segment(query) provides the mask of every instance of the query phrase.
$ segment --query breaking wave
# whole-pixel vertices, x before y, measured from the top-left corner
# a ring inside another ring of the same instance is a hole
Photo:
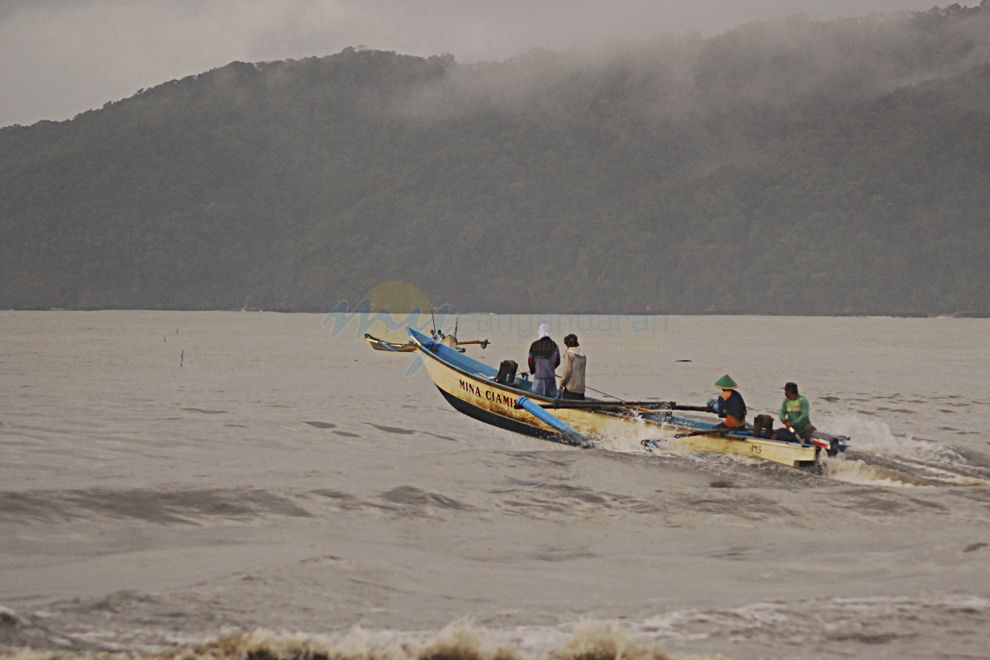
[[[263,660],[521,660],[665,660],[674,656],[699,660],[724,658],[718,651],[731,648],[732,658],[766,658],[768,648],[815,649],[824,654],[855,657],[932,657],[944,649],[946,629],[974,629],[984,624],[990,609],[990,600],[972,593],[908,597],[825,598],[796,601],[762,601],[729,608],[701,608],[664,612],[633,621],[598,620],[549,626],[486,628],[461,619],[438,631],[367,630],[359,627],[328,634],[274,631],[262,628],[230,632],[204,641],[172,638],[145,645],[94,643],[92,634],[79,638],[50,631],[45,623],[0,607],[0,648],[15,648],[18,641],[31,642],[33,649],[2,656],[21,659],[100,658],[107,660],[146,658],[165,660],[193,658]],[[953,649],[966,657],[981,655],[985,636],[954,636]]]
[[[887,423],[854,415],[843,415],[827,419],[827,427],[830,432],[850,436],[852,446],[844,459],[825,461],[825,474],[834,479],[856,484],[901,487],[961,486],[990,486],[990,468],[975,464],[954,449],[929,439],[895,435]]]
[[[203,642],[181,643],[134,652],[109,645],[93,647],[79,640],[87,650],[64,651],[64,647],[72,645],[73,640],[60,636],[46,641],[62,648],[57,653],[26,649],[11,657],[21,660],[51,660],[55,658],[101,658],[107,660],[134,658],[173,660],[189,658],[271,660],[513,660],[534,657],[562,660],[669,660],[669,656],[649,641],[636,642],[615,623],[586,623],[576,625],[568,636],[560,629],[519,629],[512,631],[491,631],[460,620],[437,632],[401,631],[370,631],[357,627],[338,635],[320,635],[298,632],[290,633],[259,629],[229,633]],[[30,627],[31,623],[9,611],[0,622],[5,627]],[[721,657],[692,655],[699,660]],[[34,644],[42,642],[35,633]]]

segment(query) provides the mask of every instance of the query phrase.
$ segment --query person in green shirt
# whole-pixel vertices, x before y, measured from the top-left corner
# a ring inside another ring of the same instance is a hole
[[[789,382],[784,386],[785,398],[780,409],[780,419],[785,428],[777,429],[772,434],[773,439],[789,441],[808,441],[815,429],[810,420],[810,407],[806,398],[799,394],[797,383]]]

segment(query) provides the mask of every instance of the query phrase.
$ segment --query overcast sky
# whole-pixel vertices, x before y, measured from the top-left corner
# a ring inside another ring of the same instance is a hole
[[[563,50],[640,39],[667,32],[680,34],[693,29],[708,37],[746,22],[802,13],[818,19],[931,8],[934,0],[0,0],[0,125],[30,124],[42,119],[67,119],[82,111],[134,94],[138,89],[224,65],[232,61],[262,61],[327,55],[357,45],[418,55],[452,52],[460,62],[505,59],[535,47]],[[977,5],[977,0],[962,0],[961,5]]]

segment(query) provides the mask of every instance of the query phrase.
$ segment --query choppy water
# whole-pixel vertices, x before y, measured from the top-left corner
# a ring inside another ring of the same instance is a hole
[[[575,330],[589,358],[589,385],[617,395],[701,403],[712,394],[711,382],[727,371],[740,383],[752,413],[777,409],[783,381],[796,380],[810,399],[815,425],[854,438],[849,457],[820,476],[743,458],[678,452],[644,454],[636,437],[610,439],[605,449],[575,450],[484,426],[451,410],[409,356],[371,352],[353,325],[334,338],[320,316],[253,313],[82,312],[4,312],[0,325],[0,653],[28,647],[42,653],[122,652],[226,656],[461,657],[657,657],[661,651],[677,657],[986,657],[990,644],[990,441],[990,321],[973,319],[655,318],[554,317],[558,336]],[[460,319],[460,337],[490,336],[495,345],[471,353],[491,363],[523,356],[539,318],[478,316]]]

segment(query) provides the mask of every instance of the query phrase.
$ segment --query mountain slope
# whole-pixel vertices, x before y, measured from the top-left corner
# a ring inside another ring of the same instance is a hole
[[[340,299],[355,301],[379,281],[401,279],[462,310],[822,313],[990,313],[985,253],[990,197],[990,8],[985,6],[827,23],[801,19],[748,25],[715,38],[665,38],[604,54],[534,52],[503,63],[459,65],[448,55],[424,58],[349,49],[329,57],[260,64],[238,64],[162,85],[66,122],[0,129],[0,307],[255,308],[328,310]]]

